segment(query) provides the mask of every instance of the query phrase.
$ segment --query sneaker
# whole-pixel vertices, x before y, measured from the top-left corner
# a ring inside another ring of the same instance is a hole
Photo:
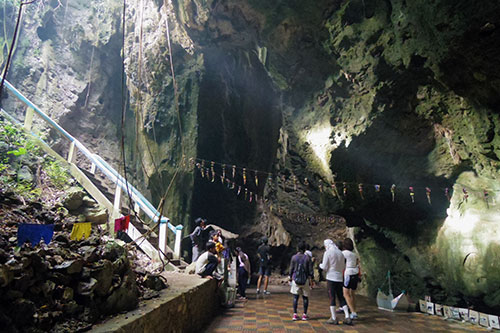
[[[330,317],[326,322],[328,324],[335,325],[339,325],[338,319],[336,318],[335,320]]]
[[[294,314],[292,318],[293,321],[297,321],[299,318],[297,314]]]
[[[351,319],[358,319],[358,315],[355,313],[351,313],[350,316]]]
[[[270,295],[271,293],[269,291],[265,290],[263,292],[264,295]]]
[[[352,320],[351,318],[346,318],[343,323],[345,325],[353,325]]]
[[[301,320],[303,321],[307,321],[309,318],[307,314],[303,314]]]
[[[256,289],[256,294],[259,294],[260,293],[260,289]]]
[[[336,311],[337,314],[343,314],[344,312],[342,308],[338,308]]]

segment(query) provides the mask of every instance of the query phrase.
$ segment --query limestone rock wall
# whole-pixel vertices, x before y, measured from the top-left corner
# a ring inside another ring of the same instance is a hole
[[[347,235],[345,226],[355,227],[354,233],[365,271],[367,291],[374,294],[390,269],[396,286],[418,297],[429,294],[445,303],[498,308],[498,295],[494,292],[500,267],[496,260],[498,239],[494,231],[499,221],[498,192],[500,158],[499,67],[496,62],[499,40],[498,1],[364,0],[275,1],[259,0],[185,0],[171,1],[129,0],[126,15],[125,45],[127,84],[127,155],[131,175],[157,206],[165,194],[164,214],[188,227],[193,218],[200,215],[242,236],[244,246],[254,249],[260,236],[267,235],[275,249],[274,264],[284,269],[295,244],[301,239],[307,240],[319,256],[324,237],[341,238]],[[118,132],[116,115],[120,115],[119,20],[119,3],[100,1],[93,7],[76,1],[67,8],[47,5],[33,12],[25,31],[39,47],[39,57],[20,44],[17,53],[26,59],[11,73],[41,104],[53,100],[51,111],[78,133],[96,142]],[[263,201],[248,203],[225,185],[202,178],[195,165],[203,160],[238,165],[274,174],[271,180],[261,179],[257,190]],[[53,33],[45,23],[52,19],[55,26],[65,27]],[[90,58],[100,68],[89,76]],[[322,218],[297,220],[297,213]],[[110,143],[110,156],[118,156],[116,144]],[[177,92],[175,96],[171,63],[175,71]],[[409,194],[409,186],[415,187],[415,204]],[[431,204],[427,201],[425,186],[431,189]],[[62,48],[61,40],[78,41]],[[395,183],[394,202],[389,188]],[[99,18],[100,25],[92,25],[92,18]],[[374,191],[375,184],[382,185],[380,193]],[[359,184],[363,184],[363,198],[359,191]],[[463,188],[469,191],[466,202]]]

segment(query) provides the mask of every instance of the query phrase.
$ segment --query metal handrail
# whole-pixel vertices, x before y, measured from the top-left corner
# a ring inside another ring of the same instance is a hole
[[[175,234],[177,230],[182,230],[184,226],[180,225],[175,226],[171,224],[169,219],[163,216],[159,219],[161,215],[146,198],[105,161],[98,155],[92,153],[79,141],[71,135],[63,128],[53,120],[20,92],[5,79],[5,85],[16,97],[42,117],[46,122],[63,135],[71,142],[100,170],[111,180],[126,191],[127,189],[127,183],[133,199],[139,206],[154,222],[167,223],[169,229]]]

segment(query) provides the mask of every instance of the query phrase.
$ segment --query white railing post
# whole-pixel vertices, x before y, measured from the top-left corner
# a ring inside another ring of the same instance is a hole
[[[174,250],[174,255],[176,258],[180,258],[181,256],[181,248],[182,232],[182,228],[176,228]]]
[[[91,166],[90,173],[94,175],[95,175],[96,169],[96,164],[92,163]]]
[[[75,143],[73,140],[70,145],[70,146],[68,154],[67,161],[70,163],[74,163],[75,157],[76,157],[75,150]]]
[[[160,253],[161,258],[164,260],[167,253],[167,237],[168,227],[167,223],[164,223],[160,221],[159,224],[159,245],[158,243],[159,249],[164,253]]]
[[[24,124],[24,128],[29,131],[31,131],[33,120],[34,111],[32,108],[28,107],[26,111],[25,121]]]
[[[113,212],[113,216],[114,218],[118,218],[121,214],[120,210],[121,196],[121,187],[117,184],[116,186],[114,199]]]

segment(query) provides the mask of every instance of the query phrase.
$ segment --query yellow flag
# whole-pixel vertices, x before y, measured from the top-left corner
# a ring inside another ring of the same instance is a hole
[[[72,233],[71,231],[70,238],[72,240],[81,240],[82,238],[86,238],[90,236],[91,232],[91,225],[90,221],[85,223],[75,223],[73,226]]]

